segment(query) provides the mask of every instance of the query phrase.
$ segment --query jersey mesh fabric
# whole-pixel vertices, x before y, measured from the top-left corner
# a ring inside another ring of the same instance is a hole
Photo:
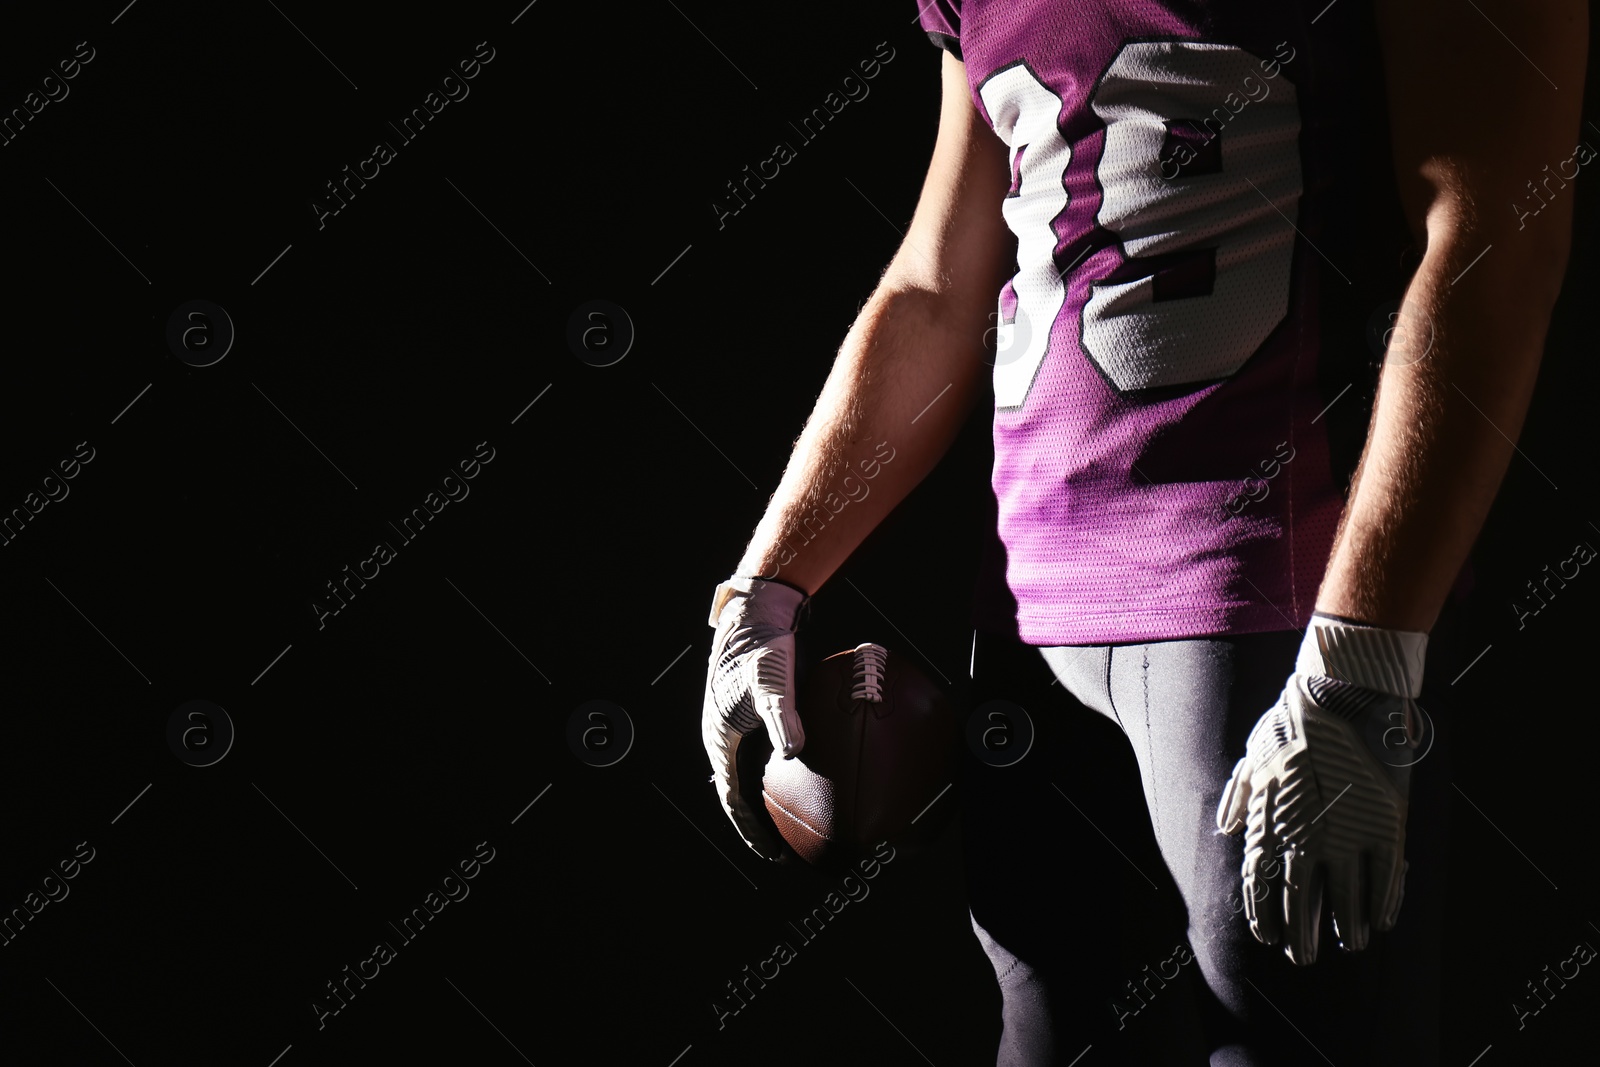
[[[1012,187],[1003,210],[1018,239],[1019,269],[997,299],[1005,354],[996,356],[993,489],[998,543],[977,600],[978,626],[1037,645],[1087,645],[1304,628],[1310,617],[1369,413],[1378,360],[1368,338],[1370,321],[1403,294],[1410,237],[1393,190],[1381,72],[1369,0],[1289,2],[1278,0],[935,0],[919,3],[921,28],[965,62],[973,104],[1011,149]]]

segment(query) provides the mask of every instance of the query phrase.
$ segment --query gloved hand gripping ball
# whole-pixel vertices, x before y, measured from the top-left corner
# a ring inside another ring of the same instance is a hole
[[[740,750],[750,732],[764,725],[773,750],[789,758],[800,752],[806,742],[795,699],[794,630],[807,595],[791,586],[751,577],[734,577],[717,588],[708,622],[715,628],[702,711],[702,738],[712,766],[712,779],[722,806],[745,842],[764,858],[777,859],[783,846],[761,800],[761,762],[746,760],[747,774],[740,775]]]

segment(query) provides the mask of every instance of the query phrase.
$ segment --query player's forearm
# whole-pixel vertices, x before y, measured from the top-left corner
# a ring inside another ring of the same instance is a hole
[[[832,575],[862,541],[931,470],[948,449],[970,412],[988,367],[983,360],[983,331],[993,294],[960,298],[950,293],[893,284],[893,270],[856,318],[784,473],[736,573],[775,578],[813,593]]]
[[[1552,305],[1559,290],[1570,220],[1551,218],[1545,236],[1479,227],[1435,238],[1406,295],[1391,351],[1381,376],[1370,434],[1316,604],[1318,610],[1382,627],[1418,631],[1430,631],[1486,517],[1511,460],[1535,384]]]

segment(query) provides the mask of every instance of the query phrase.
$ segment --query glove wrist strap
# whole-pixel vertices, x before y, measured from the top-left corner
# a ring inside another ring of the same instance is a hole
[[[737,610],[758,613],[771,622],[791,630],[795,628],[801,608],[810,599],[804,592],[785,583],[751,576],[735,576],[722,583],[716,588],[708,620],[710,627],[716,628],[724,609],[736,601],[742,602]]]
[[[1303,675],[1322,675],[1398,697],[1415,698],[1420,695],[1428,636],[1423,632],[1388,629],[1353,623],[1314,613],[1307,629],[1296,660],[1295,671]]]

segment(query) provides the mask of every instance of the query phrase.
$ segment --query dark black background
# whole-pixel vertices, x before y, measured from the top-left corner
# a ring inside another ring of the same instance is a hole
[[[932,855],[898,859],[723,1030],[710,1004],[837,883],[809,871],[767,866],[741,845],[714,802],[697,731],[711,588],[733,568],[845,332],[910,218],[937,124],[939,58],[902,3],[831,9],[688,3],[380,6],[328,15],[302,5],[139,2],[5,17],[0,105],[9,110],[84,39],[98,54],[1,154],[8,333],[0,509],[14,507],[85,440],[96,457],[0,556],[9,649],[0,804],[0,910],[10,912],[82,840],[97,858],[0,953],[0,1057],[13,1064],[273,1063],[334,1063],[439,1050],[465,1063],[533,1063],[983,1063],[999,1029],[992,972],[968,930],[953,834]],[[1600,995],[1586,973],[1519,1033],[1509,1002],[1581,940],[1600,941],[1594,867],[1593,582],[1586,571],[1519,632],[1510,601],[1596,530],[1592,425],[1595,178],[1572,182],[1579,217],[1574,256],[1521,450],[1479,545],[1464,644],[1489,650],[1460,684],[1452,797],[1457,878],[1447,899],[1407,899],[1407,909],[1446,909],[1445,1062],[1542,1062],[1584,1030]],[[960,684],[988,458],[981,415],[942,465],[815,600],[807,646],[815,655],[878,639]],[[319,630],[311,602],[483,440],[496,458],[393,564]],[[495,860],[323,1030],[309,1005],[483,840]],[[870,88],[720,230],[712,203],[882,43],[895,49]],[[1110,853],[1061,867],[1062,906],[1138,925],[1143,884]],[[626,707],[638,736],[620,765],[594,769],[567,748],[567,715],[595,697]],[[166,746],[168,715],[197,697],[224,706],[239,732],[226,760],[186,767]],[[626,359],[602,369],[579,361],[565,340],[569,315],[591,298],[625,307],[638,333]],[[196,297],[226,308],[238,339],[220,364],[194,369],[167,348],[167,316]],[[388,130],[483,40],[496,51],[470,88],[404,147]],[[320,229],[309,203],[383,139],[398,157]],[[1160,869],[1152,841],[1132,833],[1117,843],[1145,869]],[[1130,958],[1159,960],[1167,935],[1136,932]],[[1497,78],[1534,77],[1511,52]]]

